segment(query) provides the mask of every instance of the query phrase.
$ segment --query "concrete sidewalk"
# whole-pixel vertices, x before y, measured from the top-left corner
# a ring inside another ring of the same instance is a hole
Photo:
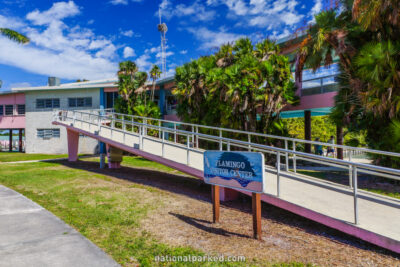
[[[0,266],[39,266],[66,266],[70,267],[81,266],[119,266],[113,259],[75,230],[51,213],[22,195],[12,190],[0,185]]]

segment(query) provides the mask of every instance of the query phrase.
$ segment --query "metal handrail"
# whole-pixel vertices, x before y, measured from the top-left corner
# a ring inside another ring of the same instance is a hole
[[[400,157],[400,153],[371,149],[367,148],[346,146],[346,145],[333,144],[325,142],[321,142],[309,140],[287,137],[285,137],[260,133],[245,131],[226,128],[221,128],[212,126],[208,126],[183,122],[180,122],[155,118],[143,117],[135,115],[131,115],[114,112],[112,114],[129,117],[157,121],[179,125],[183,125],[214,130],[222,130],[220,131],[235,133],[261,137],[270,138],[286,141],[315,145],[319,145],[331,147],[340,148],[346,150],[359,151],[359,152],[376,154],[396,157]],[[94,111],[105,111],[99,109],[97,110],[91,110]]]
[[[400,180],[400,170],[396,169],[332,158],[325,157],[313,154],[292,150],[287,147],[283,148],[275,147],[251,142],[251,138],[247,141],[238,140],[221,136],[222,132],[221,128],[169,121],[117,113],[104,113],[104,109],[99,112],[74,110],[55,111],[53,121],[62,121],[73,120],[73,127],[77,121],[89,124],[89,130],[91,125],[97,127],[99,135],[101,128],[106,128],[111,130],[111,140],[113,131],[122,132],[125,141],[125,134],[139,136],[139,149],[143,149],[143,139],[150,138],[162,143],[162,154],[164,158],[164,144],[166,143],[185,148],[187,151],[187,165],[190,165],[190,151],[203,152],[199,147],[198,140],[207,140],[212,142],[219,143],[219,149],[224,151],[223,146],[226,145],[229,152],[232,147],[240,147],[252,151],[256,151],[276,155],[277,195],[278,199],[280,196],[280,184],[281,168],[280,163],[281,157],[286,157],[286,172],[291,173],[296,173],[296,158],[307,161],[316,162],[320,164],[342,168],[349,170],[349,187],[353,190],[354,204],[354,223],[358,225],[358,198],[357,173],[360,172],[376,175],[395,180]],[[199,127],[218,129],[220,133],[218,136],[200,133],[198,131]],[[161,122],[158,125],[148,124],[152,120],[163,122],[174,123],[174,128],[164,127]],[[192,126],[192,131],[177,129],[176,124],[184,124]],[[159,132],[158,137],[148,136],[148,129],[153,129]],[[186,136],[186,146],[178,142],[177,135]],[[174,134],[174,141],[165,141],[165,133],[170,133]],[[294,171],[289,171],[289,155],[292,155]],[[118,122],[122,124],[122,129],[115,127]],[[103,121],[110,121],[110,126],[104,125]],[[140,118],[143,122],[134,121],[134,118]],[[126,126],[130,125],[132,131],[128,131]],[[123,116],[121,120],[114,115]],[[125,121],[125,116],[131,119]],[[98,119],[93,121],[92,116]],[[139,133],[134,132],[136,127]],[[191,145],[190,139],[192,139],[193,148]],[[72,116],[69,116],[69,112],[72,112]],[[80,113],[80,119],[76,116]],[[197,145],[195,149],[194,146],[195,141]],[[88,119],[83,118],[88,115]]]

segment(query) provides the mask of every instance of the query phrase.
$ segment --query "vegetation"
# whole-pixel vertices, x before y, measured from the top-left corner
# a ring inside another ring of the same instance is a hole
[[[17,42],[18,43],[25,44],[29,42],[31,40],[25,36],[13,30],[6,28],[0,28],[0,35],[2,35],[8,38],[13,41]]]
[[[23,161],[38,160],[55,159],[62,158],[66,158],[69,156],[65,154],[58,155],[38,154],[30,154],[15,152],[1,152],[0,155],[0,162],[12,162]]]
[[[400,67],[398,63],[400,59],[400,45],[398,38],[400,31],[400,25],[399,14],[400,2],[391,0],[376,1],[360,0],[342,0],[336,8],[324,11],[315,16],[315,24],[309,28],[307,36],[301,45],[297,56],[296,81],[301,80],[301,72],[304,67],[310,67],[316,69],[322,65],[328,65],[333,62],[332,57],[334,53],[338,56],[340,67],[343,73],[340,78],[340,89],[332,117],[339,126],[345,126],[354,132],[366,129],[368,146],[375,149],[399,152],[397,144],[400,139],[392,138],[388,135],[398,131],[400,115]],[[381,158],[377,159],[383,164],[394,166],[400,163],[395,158]]]
[[[327,142],[330,138],[330,136],[335,136],[336,132],[336,125],[329,116],[320,116],[316,117],[312,117],[311,121],[312,135],[312,140],[314,140],[319,137],[321,142]],[[291,118],[282,120],[284,124],[287,129],[290,136],[301,139],[305,139],[304,132],[304,118]],[[366,146],[366,142],[365,138],[366,132],[362,130],[358,132],[350,132],[345,128],[344,143],[345,145],[354,146]]]
[[[156,80],[160,78],[161,74],[162,73],[160,69],[157,65],[153,65],[152,69],[150,71],[150,76],[152,80],[152,88],[151,97],[151,101],[154,101],[154,93],[156,84]]]
[[[248,131],[271,132],[274,127],[280,129],[279,113],[285,105],[296,103],[294,84],[291,80],[290,66],[286,57],[281,55],[278,46],[267,39],[254,45],[248,38],[240,39],[233,44],[225,44],[213,55],[205,56],[177,68],[175,79],[177,88],[173,92],[178,100],[178,115],[185,121],[201,124],[239,129]]]
[[[120,113],[142,116],[147,117],[159,118],[161,114],[159,108],[154,102],[149,100],[146,83],[148,76],[146,72],[140,72],[135,62],[130,61],[120,62],[120,69],[118,72],[118,76],[119,94],[121,97],[116,100],[115,107],[116,111]]]
[[[205,253],[186,246],[171,246],[158,241],[141,227],[141,222],[148,213],[163,206],[162,191],[153,187],[112,178],[108,176],[76,168],[70,168],[60,163],[29,163],[25,164],[12,164],[0,169],[0,183],[21,193],[44,207],[73,227],[101,248],[120,264],[124,266],[199,266],[199,263],[178,262],[174,263],[155,262],[155,256],[163,255],[178,256],[205,256]],[[267,263],[259,264],[255,261],[249,260],[245,262],[211,262],[202,264],[202,266],[255,266],[259,265],[266,266],[312,266],[296,262],[292,263],[275,264]],[[134,162],[140,158],[132,158]],[[145,159],[135,163],[143,163]]]

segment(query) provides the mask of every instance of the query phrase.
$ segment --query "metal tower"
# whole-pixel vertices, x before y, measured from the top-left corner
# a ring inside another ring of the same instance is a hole
[[[161,51],[162,69],[162,76],[165,77],[166,75],[167,70],[166,67],[166,33],[168,29],[166,24],[162,22],[161,12],[161,8],[159,8],[159,18],[160,22],[157,27],[159,32],[160,32],[161,38]]]

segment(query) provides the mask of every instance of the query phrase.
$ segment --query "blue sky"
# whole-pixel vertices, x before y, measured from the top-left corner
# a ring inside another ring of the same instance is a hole
[[[0,0],[0,26],[14,29],[27,35],[32,41],[26,45],[18,45],[0,36],[0,78],[3,82],[2,91],[13,87],[46,85],[48,76],[60,77],[65,82],[83,78],[91,80],[115,77],[119,62],[125,60],[134,60],[142,71],[148,71],[154,63],[160,65],[160,36],[157,30],[158,16],[158,7],[162,8],[163,20],[168,24],[167,41],[167,62],[168,74],[173,74],[175,67],[203,55],[211,54],[221,44],[233,41],[243,36],[248,36],[255,42],[267,37],[277,39],[286,36],[311,22],[314,14],[323,9],[325,0],[188,0],[184,1],[166,0],[85,0],[63,1],[31,0]]]

